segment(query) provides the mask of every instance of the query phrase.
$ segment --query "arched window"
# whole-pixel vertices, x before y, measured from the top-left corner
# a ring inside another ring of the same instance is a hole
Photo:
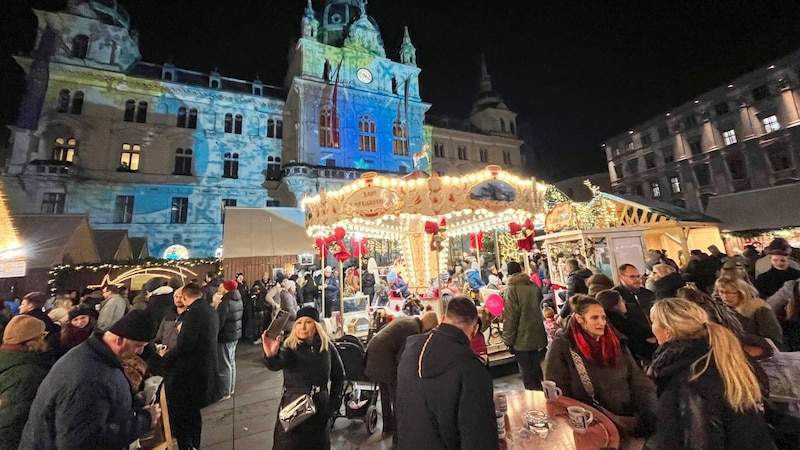
[[[268,119],[267,124],[267,138],[275,138],[282,139],[282,120]]]
[[[77,91],[73,94],[72,99],[70,113],[73,114],[81,114],[82,110],[82,107],[84,99],[84,95],[82,91]]]
[[[192,108],[189,112],[189,115],[188,128],[195,129],[197,128],[197,122],[198,112],[196,108]]]
[[[377,139],[376,130],[376,122],[370,115],[363,115],[359,120],[358,128],[359,134],[359,151],[376,152],[377,148],[376,143]]]
[[[328,60],[325,60],[324,66],[323,69],[323,80],[328,81],[330,80],[330,74],[331,66]]]
[[[224,127],[224,132],[227,133],[232,133],[233,131],[233,115],[229,113],[228,112],[225,116]]]
[[[51,160],[62,162],[73,162],[77,143],[76,139],[72,138],[66,139],[62,137],[57,137],[54,142],[51,153]]]
[[[223,177],[228,178],[238,178],[239,153],[225,153],[223,156],[224,165],[223,163]]]
[[[339,133],[339,121],[338,114],[333,116],[329,107],[323,107],[319,116],[319,143],[321,147],[334,148],[340,148]]]
[[[509,121],[510,132],[515,135],[516,135],[515,124],[512,120],[510,123]]]
[[[138,171],[139,167],[141,147],[139,144],[134,144],[124,143],[122,146],[122,150],[120,158],[120,164],[119,171]]]
[[[187,119],[187,108],[183,106],[182,106],[178,109],[177,122],[177,127],[185,128],[186,127]]]
[[[409,155],[408,140],[408,135],[407,128],[403,122],[399,120],[395,120],[393,124],[393,154],[407,156]]]
[[[59,91],[58,104],[58,112],[62,112],[64,113],[68,112],[69,103],[70,97],[70,91],[66,89]]]
[[[213,80],[211,81],[211,85],[210,87],[215,89],[219,88],[219,80]]]
[[[171,81],[173,76],[173,73],[170,71],[164,71],[163,75],[163,79],[166,81]]]
[[[501,131],[504,132],[506,131],[505,123],[504,119],[500,118],[500,121]]]
[[[89,37],[85,35],[77,35],[72,39],[71,56],[77,58],[86,58],[88,51],[89,41]]]
[[[147,109],[148,105],[147,102],[141,101],[138,106],[136,117],[136,122],[139,123],[146,123],[147,115]]]
[[[274,157],[273,156],[269,156],[267,159],[268,162],[272,162],[274,161]]]
[[[173,174],[176,175],[192,175],[192,149],[188,148],[185,149],[181,148],[177,148],[175,155],[175,162]]]
[[[275,157],[275,162],[281,162],[281,158],[282,157],[279,156]]]
[[[487,149],[483,148],[482,147],[479,151],[480,162],[488,162],[488,153]]]
[[[243,116],[239,114],[238,113],[235,117],[234,128],[234,133],[237,134],[242,134],[242,130]]]
[[[135,114],[135,107],[136,103],[132,98],[126,101],[125,108],[124,121],[129,122],[133,122]]]

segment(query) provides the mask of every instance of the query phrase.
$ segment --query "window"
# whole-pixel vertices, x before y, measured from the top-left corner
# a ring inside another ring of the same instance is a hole
[[[269,162],[267,164],[266,180],[278,181],[282,178],[281,163]]]
[[[693,141],[689,143],[690,150],[693,156],[694,155],[698,155],[702,153],[702,149],[701,140],[698,139]]]
[[[694,115],[690,115],[684,119],[684,123],[686,128],[691,128],[696,127],[698,123],[697,122],[696,118]]]
[[[170,223],[177,224],[183,224],[187,223],[188,214],[189,198],[185,197],[173,197],[172,199],[171,212]]]
[[[742,155],[738,152],[734,152],[736,153],[731,153],[725,156],[725,161],[729,171],[732,180],[741,180],[747,177],[746,167]]]
[[[185,128],[187,123],[187,108],[183,106],[182,106],[178,109],[177,122],[176,126],[178,127]]]
[[[645,134],[644,134],[640,136],[642,147],[646,147],[650,146],[651,142],[651,137],[649,133]]]
[[[122,146],[122,150],[120,160],[120,168],[117,170],[126,171],[138,171],[139,167],[141,146],[138,144],[123,143]]]
[[[669,178],[671,189],[673,194],[682,193],[681,184],[678,176],[674,176]]]
[[[661,149],[662,157],[665,164],[674,162],[675,160],[674,152],[674,148],[671,144],[670,146],[662,148]]]
[[[724,143],[726,146],[731,145],[737,143],[737,141],[736,134],[734,129],[730,129],[728,130],[723,132],[722,135]]]
[[[118,195],[116,198],[115,204],[114,223],[131,223],[132,221],[134,204],[134,196],[122,196]]]
[[[197,109],[193,108],[189,110],[189,115],[188,128],[192,129],[196,129],[197,127],[197,120],[198,114]]]
[[[57,111],[64,113],[68,112],[69,103],[70,97],[70,91],[65,89],[59,92]]]
[[[501,117],[500,119],[500,123],[501,131],[504,132],[506,131],[505,122]]]
[[[696,165],[693,169],[697,182],[700,187],[704,187],[712,185],[710,169],[709,165],[705,164],[700,165]]]
[[[780,145],[772,145],[766,151],[774,172],[790,169],[793,167],[792,159],[790,151],[786,146]]]
[[[282,139],[282,120],[268,119],[267,124],[267,138],[273,138]]]
[[[147,102],[141,101],[140,103],[139,101],[136,117],[136,122],[139,123],[146,123],[147,113],[147,109],[148,105]]]
[[[334,117],[329,107],[325,107],[320,111],[319,120],[319,143],[321,147],[336,148],[340,148],[339,135],[339,119],[338,114]]]
[[[480,162],[488,162],[488,152],[486,149],[482,148],[480,149],[479,150],[479,156]],[[505,153],[504,156],[505,158]]]
[[[669,135],[669,130],[668,126],[664,126],[659,128],[658,129],[658,135],[660,140],[662,140],[668,137]]]
[[[224,126],[224,132],[227,133],[232,133],[233,131],[233,116],[231,113],[227,113],[226,115],[225,113]]]
[[[460,160],[467,160],[467,150],[465,146],[458,146],[457,151],[459,161]]]
[[[444,146],[442,143],[438,143],[434,142],[434,157],[444,157]]]
[[[177,148],[175,155],[175,161],[173,175],[192,175],[192,155],[193,153],[191,148]]]
[[[64,212],[65,201],[66,195],[63,193],[44,193],[43,195],[41,207],[40,212],[44,214],[63,214]]]
[[[654,181],[655,182],[651,182],[651,186],[652,197],[655,198],[660,198],[661,196],[661,192],[659,183]]]
[[[72,40],[71,53],[71,57],[80,58],[86,58],[88,52],[89,42],[89,37],[85,35],[76,35]]]
[[[631,140],[626,143],[626,148],[628,151],[632,151],[635,150],[635,146],[633,141]]]
[[[656,167],[655,158],[655,157],[653,153],[649,153],[645,155],[644,154],[645,166],[646,164],[646,169],[652,169]]]
[[[267,200],[266,203],[266,207],[279,207],[280,205],[280,204],[279,200]]]
[[[515,123],[512,121],[509,122],[510,132],[515,135],[516,135]]]
[[[771,115],[761,120],[765,128],[765,132],[768,133],[779,130],[780,128],[780,123],[779,123],[776,115]]]
[[[223,156],[224,163],[223,166],[223,177],[228,178],[238,178],[239,154],[237,153],[225,153]]]
[[[628,161],[628,166],[629,172],[631,175],[636,174],[638,173],[638,169],[639,167],[638,162],[638,158],[634,158],[634,159]]]
[[[71,106],[70,111],[71,114],[77,114],[77,115],[81,114],[84,98],[84,93],[80,91],[73,93]]]
[[[509,151],[504,151],[503,154],[503,160],[504,164],[510,165],[511,163],[511,155]]]
[[[724,115],[730,112],[730,108],[728,103],[726,102],[720,102],[715,105],[714,108],[717,115],[720,116]]]
[[[376,142],[377,138],[376,131],[376,122],[370,115],[363,115],[359,120],[358,128],[359,134],[358,139],[359,151],[373,152],[377,152]]]
[[[221,223],[225,224],[225,211],[227,207],[234,207],[238,204],[236,199],[222,199],[221,208]]]
[[[623,178],[623,166],[620,164],[616,164],[614,167],[616,178],[619,179]]]
[[[130,99],[126,101],[125,108],[124,117],[124,121],[129,122],[133,122],[135,114],[135,101],[131,99]]]
[[[73,162],[77,143],[76,139],[72,138],[66,139],[59,137],[55,139],[51,154],[51,160],[62,162]]]
[[[758,87],[757,87],[752,90],[752,94],[755,101],[758,101],[766,98],[770,96],[770,92],[768,86],[766,85],[762,85]]]
[[[395,120],[393,124],[393,154],[407,156],[409,155],[408,140],[408,132],[407,128],[403,122],[399,120]]]
[[[237,114],[234,119],[234,134],[242,134],[243,119],[243,115]]]

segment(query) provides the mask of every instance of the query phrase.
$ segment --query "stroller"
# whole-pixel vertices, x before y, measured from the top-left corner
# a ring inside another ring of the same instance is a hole
[[[350,335],[345,335],[333,342],[340,355],[345,371],[345,381],[342,392],[344,415],[341,411],[342,407],[338,409],[331,423],[332,428],[336,419],[342,417],[349,419],[360,419],[364,421],[368,433],[373,434],[377,428],[378,416],[376,407],[378,395],[378,384],[367,379],[364,374],[365,364],[365,347],[357,337]]]

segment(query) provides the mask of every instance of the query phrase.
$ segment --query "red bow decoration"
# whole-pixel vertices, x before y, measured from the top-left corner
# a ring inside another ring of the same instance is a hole
[[[425,222],[425,232],[432,235],[430,246],[431,251],[439,251],[443,250],[443,242],[446,238],[447,224],[446,219],[442,218],[439,224],[430,220]]]
[[[367,253],[367,239],[368,238],[364,237],[359,240],[354,238],[351,239],[351,247],[355,256],[359,258],[364,257]]]
[[[533,248],[535,233],[533,222],[530,218],[527,218],[523,224],[519,224],[515,222],[509,223],[509,229],[511,234],[517,241],[517,245],[521,250],[529,251]]]
[[[470,247],[479,251],[483,249],[483,238],[484,236],[483,231],[478,231],[480,232],[470,234]]]
[[[328,246],[328,250],[334,257],[338,261],[342,262],[348,260],[351,256],[351,255],[345,246],[343,240],[346,233],[344,229],[340,227],[334,229],[334,234],[325,239]]]
[[[327,244],[326,240],[320,237],[321,238],[316,238],[315,243],[315,248],[319,253],[320,259],[324,259],[327,255]]]

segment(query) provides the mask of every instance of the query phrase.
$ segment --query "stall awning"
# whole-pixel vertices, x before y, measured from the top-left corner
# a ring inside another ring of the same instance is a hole
[[[225,215],[225,222],[223,230],[223,258],[263,256],[277,256],[296,255],[314,252],[314,240],[306,234],[304,213],[301,209],[280,207],[261,208],[227,207]]]
[[[757,229],[766,230],[800,226],[800,208],[797,207],[800,196],[800,184],[792,184],[710,197],[706,214],[719,218],[723,222],[722,230],[730,231],[753,230]]]

